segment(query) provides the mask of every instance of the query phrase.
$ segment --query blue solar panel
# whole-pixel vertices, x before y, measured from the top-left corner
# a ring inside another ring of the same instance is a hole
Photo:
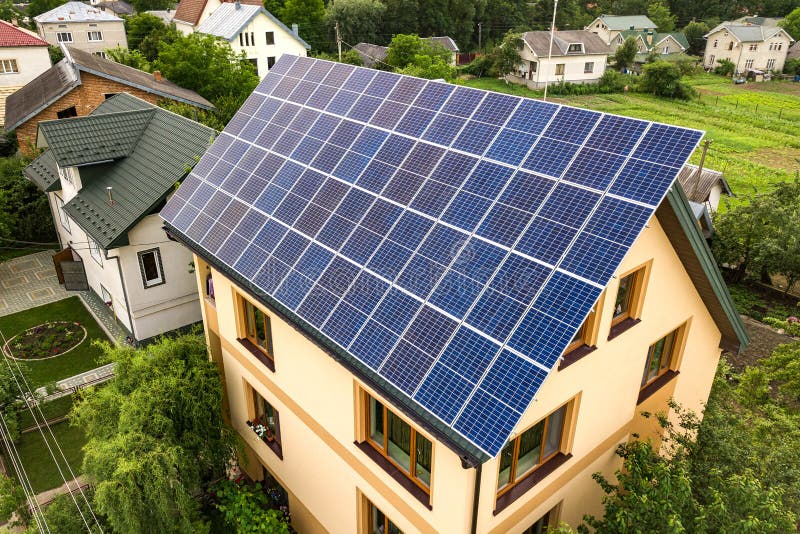
[[[425,412],[491,456],[498,453],[538,390],[698,142],[700,132],[325,61],[283,55],[210,148],[161,213],[170,225],[281,306],[325,342],[349,354]]]

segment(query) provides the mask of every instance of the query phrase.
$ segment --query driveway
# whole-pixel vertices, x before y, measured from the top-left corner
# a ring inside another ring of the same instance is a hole
[[[0,263],[0,317],[63,299],[76,293],[66,291],[63,286],[59,285],[52,259],[53,251],[44,251],[12,259],[6,262]]]

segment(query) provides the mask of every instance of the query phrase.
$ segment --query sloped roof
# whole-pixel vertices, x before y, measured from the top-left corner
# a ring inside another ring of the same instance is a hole
[[[192,90],[183,88],[164,78],[157,82],[152,74],[115,62],[73,47],[66,47],[68,53],[65,58],[7,98],[6,129],[12,130],[29,120],[70,91],[81,84],[80,72],[86,72],[166,98],[182,102],[204,109],[214,109],[210,102]]]
[[[783,18],[768,17],[756,16],[746,16],[735,20],[734,22],[746,24],[750,24],[762,26],[773,27],[777,27]]]
[[[359,54],[363,66],[371,68],[377,63],[385,60],[388,52],[388,47],[368,43],[360,42],[352,48]]]
[[[454,53],[459,52],[459,48],[455,42],[451,37],[447,36],[435,36],[431,37],[423,38],[424,41],[435,43],[442,46],[446,49]]]
[[[283,30],[303,45],[306,49],[310,49],[310,45],[293,32],[269,12],[260,5],[251,5],[231,3],[224,3],[194,30],[199,33],[213,35],[229,41],[233,40],[249,22],[262,13]]]
[[[111,11],[116,14],[121,15],[132,15],[134,12],[132,5],[127,2],[123,0],[108,0],[94,4],[99,8],[105,8]]]
[[[656,24],[647,17],[643,15],[622,16],[612,15],[602,15],[599,17],[610,30],[628,30],[632,28],[635,29],[655,29],[657,28]]]
[[[604,54],[609,54],[609,47],[598,35],[586,30],[566,30],[564,31],[556,31],[554,35],[552,52],[554,56],[579,55]],[[550,31],[530,31],[523,33],[523,39],[526,43],[537,56],[541,57],[549,55],[550,47]],[[584,50],[582,53],[568,52],[569,44],[582,43]]]
[[[115,21],[122,22],[124,21],[108,10],[103,10],[97,7],[75,1],[70,1],[51,10],[34,17],[35,21],[41,23],[69,22],[88,21],[94,22],[101,21]]]
[[[4,48],[9,47],[48,46],[48,43],[31,32],[18,27],[6,21],[0,20],[0,47]]]
[[[203,153],[215,134],[215,130],[155,106],[122,92],[103,102],[87,117],[64,119],[50,123],[67,123],[76,142],[61,136],[46,140],[55,159],[60,151],[80,143],[87,145],[104,137],[100,142],[109,145],[119,139],[119,135],[114,133],[111,124],[125,131],[123,144],[130,143],[138,135],[127,155],[109,162],[82,166],[80,171],[83,188],[63,207],[69,216],[103,248],[111,248],[127,244],[127,232],[143,217],[151,213],[154,207],[170,192]],[[109,205],[106,187],[112,187],[114,203]],[[98,125],[102,125],[104,135],[97,135]],[[143,119],[149,117],[146,126],[142,128]],[[44,133],[50,127],[44,122]]]
[[[52,150],[46,150],[23,169],[23,174],[37,186],[41,191],[45,192],[56,191],[60,189],[60,182],[57,164]]]
[[[155,16],[159,18],[166,24],[171,23],[175,15],[175,10],[150,10],[145,12],[146,13]]]
[[[732,22],[723,22],[703,36],[706,38],[720,31],[725,30],[731,33],[737,39],[742,42],[762,42],[775,36],[781,33],[785,33],[791,41],[795,41],[783,28],[771,26],[764,26],[743,24]]]
[[[671,37],[685,50],[688,49],[689,45],[688,41],[683,32],[665,32],[661,33],[657,32],[652,32],[652,34],[647,31],[631,30],[626,30],[619,33],[624,40],[630,37],[634,37],[640,39],[642,43],[646,46],[649,51],[656,47],[659,47],[664,40]],[[648,36],[652,35],[652,40],[648,43]]]
[[[56,120],[39,122],[39,134],[46,142],[60,167],[78,166],[114,160],[129,156],[155,113],[155,109],[143,109],[110,114],[94,114],[69,120]]]
[[[724,193],[730,196],[733,194],[722,172],[704,167],[697,182],[697,165],[685,164],[678,175],[678,179],[690,201],[702,203],[708,200],[711,190],[715,185],[720,184]]]
[[[173,20],[187,23],[196,26],[199,22],[208,0],[181,0],[176,9]],[[247,5],[263,6],[261,0],[241,0],[240,3]],[[233,0],[223,0],[223,3],[233,3]]]

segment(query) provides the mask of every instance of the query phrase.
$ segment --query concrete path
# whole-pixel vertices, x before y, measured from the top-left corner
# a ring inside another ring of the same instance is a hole
[[[57,381],[56,385],[59,391],[48,396],[45,387],[40,387],[34,392],[38,395],[47,396],[47,402],[73,393],[75,389],[97,384],[107,381],[114,377],[114,371],[116,363],[112,362],[103,366]]]
[[[8,315],[66,298],[77,293],[64,290],[63,286],[59,285],[52,259],[53,251],[43,251],[14,259],[0,264],[0,316]]]

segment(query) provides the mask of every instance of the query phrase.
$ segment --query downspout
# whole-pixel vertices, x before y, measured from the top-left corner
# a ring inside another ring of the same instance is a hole
[[[475,467],[475,480],[473,496],[473,506],[472,513],[471,534],[476,534],[477,530],[478,514],[480,498],[480,491],[482,468],[482,464],[478,463]]]
[[[121,283],[123,291],[123,296],[125,300],[126,305],[125,309],[133,335],[136,337],[135,326],[131,316],[129,299],[127,293],[125,280],[121,269],[121,265],[119,260],[119,256],[114,256],[112,257],[108,255],[108,250],[105,250],[105,256],[107,260],[115,259],[117,265]]]

